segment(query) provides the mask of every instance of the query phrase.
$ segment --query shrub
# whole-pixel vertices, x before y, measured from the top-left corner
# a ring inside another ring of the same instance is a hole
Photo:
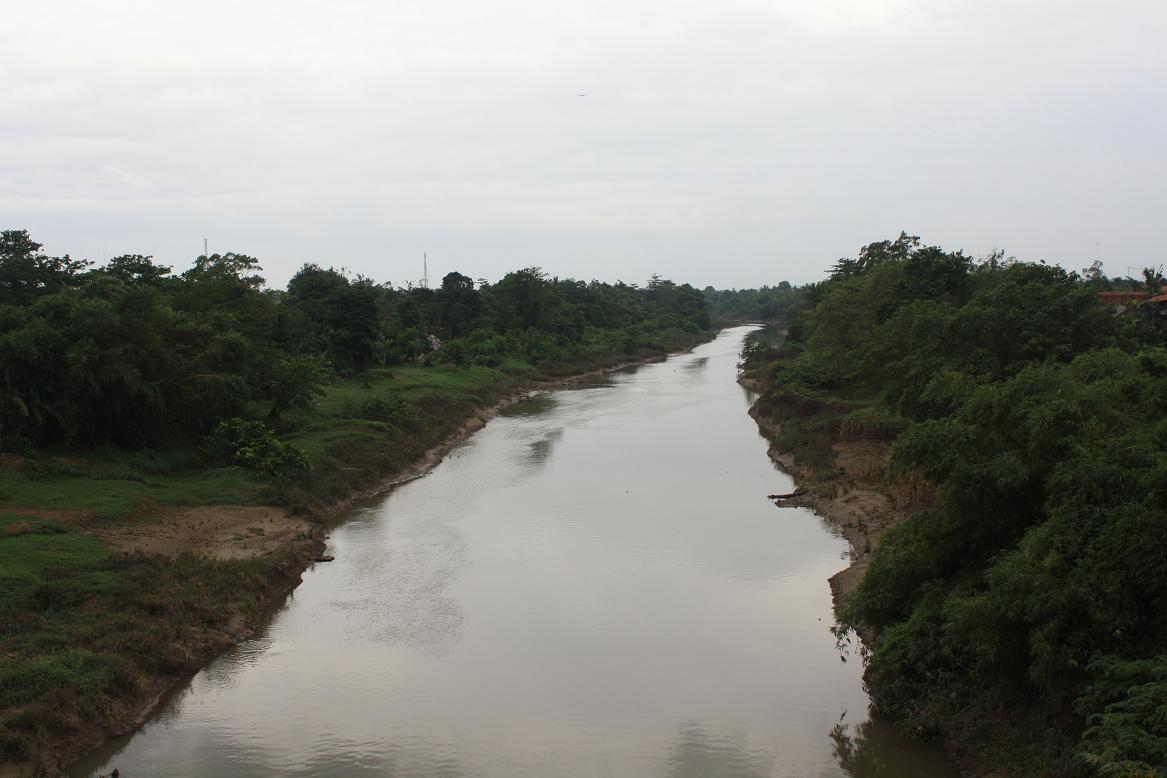
[[[308,469],[308,459],[302,450],[277,439],[262,422],[234,418],[219,423],[207,444],[212,454],[228,455],[236,464],[273,478],[282,479],[290,478]]]

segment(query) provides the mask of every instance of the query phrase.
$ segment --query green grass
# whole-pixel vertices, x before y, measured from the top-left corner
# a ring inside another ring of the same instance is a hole
[[[544,373],[512,357],[498,367],[409,366],[375,370],[331,383],[314,407],[288,412],[276,426],[279,437],[305,451],[313,470],[296,484],[271,482],[255,472],[224,462],[207,461],[195,445],[164,451],[129,452],[113,449],[84,452],[41,452],[27,458],[22,470],[0,469],[0,502],[15,507],[87,512],[99,518],[149,520],[159,506],[275,503],[313,512],[408,465],[476,412],[516,388],[522,380],[543,374],[562,375],[656,353],[652,348],[630,354],[608,351],[582,355],[574,362],[544,366]],[[255,419],[266,419],[269,403],[252,402],[246,410]],[[689,345],[699,338],[689,333],[687,342],[670,346]]]
[[[100,518],[115,518],[127,515],[143,505],[156,504],[183,506],[250,503],[262,497],[266,489],[264,482],[253,473],[238,467],[223,467],[164,473],[142,472],[127,465],[124,470],[116,470],[104,464],[90,466],[83,460],[72,461],[42,456],[29,471],[0,470],[0,501],[12,506],[90,512]]]
[[[331,503],[372,486],[409,465],[483,407],[498,400],[519,385],[515,377],[501,370],[488,368],[402,367],[389,370],[377,370],[328,385],[325,396],[312,408],[288,414],[279,426],[282,440],[304,450],[312,466],[304,477],[277,486],[278,499],[284,504],[310,513],[323,511]]]
[[[46,570],[75,571],[90,567],[109,554],[106,546],[94,538],[69,532],[58,524],[34,516],[18,515],[0,515],[0,613],[4,612],[5,605],[31,607],[33,594]],[[99,588],[103,585],[99,576],[84,583]]]
[[[99,719],[120,702],[132,698],[146,677],[176,675],[192,669],[190,649],[199,636],[214,630],[236,611],[254,615],[266,602],[265,592],[276,578],[289,574],[288,558],[278,555],[252,560],[220,561],[184,556],[173,559],[152,556],[117,554],[95,538],[33,515],[2,515],[0,523],[0,657],[0,762],[33,759],[48,739],[67,734],[82,722]]]
[[[407,367],[375,371],[332,383],[315,407],[288,414],[279,426],[282,439],[304,450],[317,473],[301,486],[273,484],[256,473],[226,462],[207,462],[195,447],[165,451],[129,452],[112,449],[86,452],[42,453],[27,459],[22,470],[0,469],[0,502],[9,506],[86,512],[102,519],[148,519],[153,507],[280,502],[312,511],[405,465],[451,431],[479,407],[490,403],[517,385],[511,371],[487,368]],[[267,406],[256,402],[250,409],[259,418],[266,417]]]

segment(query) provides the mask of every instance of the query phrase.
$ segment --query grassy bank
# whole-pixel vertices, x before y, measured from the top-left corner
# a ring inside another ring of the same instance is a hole
[[[693,333],[630,352],[594,353],[573,362],[534,367],[513,360],[494,368],[413,366],[374,370],[329,384],[313,407],[285,413],[273,429],[280,441],[304,452],[309,468],[294,478],[280,480],[222,460],[202,448],[155,451],[45,451],[23,457],[5,456],[0,464],[0,624],[0,658],[0,774],[53,774],[62,763],[116,734],[132,731],[160,694],[248,632],[270,605],[295,587],[303,570],[321,548],[318,531],[305,533],[286,547],[247,559],[214,559],[193,548],[174,557],[119,551],[106,540],[113,531],[146,535],[170,521],[176,511],[210,505],[272,505],[315,518],[328,516],[356,494],[367,493],[414,466],[442,442],[460,434],[489,407],[532,388],[553,387],[566,376],[626,363],[656,359],[706,339],[709,334]],[[255,402],[246,412],[254,420],[267,419],[269,405]]]
[[[249,560],[217,561],[186,554],[173,558],[112,553],[108,546],[83,531],[30,513],[0,515],[0,620],[6,627],[0,634],[0,752],[5,763],[22,764],[29,774],[51,774],[60,755],[100,743],[106,735],[134,727],[142,706],[242,635],[245,625],[253,623],[271,599],[292,589],[314,544],[309,538],[280,553]]]

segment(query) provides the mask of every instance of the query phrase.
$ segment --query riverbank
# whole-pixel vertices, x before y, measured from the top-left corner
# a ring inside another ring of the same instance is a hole
[[[862,404],[781,386],[775,379],[777,369],[789,355],[774,348],[744,372],[738,382],[759,394],[749,412],[769,444],[768,455],[774,463],[794,480],[793,497],[775,499],[779,506],[807,506],[837,529],[851,547],[848,566],[828,579],[837,614],[844,598],[859,588],[880,538],[888,530],[933,504],[937,496],[936,487],[916,473],[890,469],[891,447],[900,429],[881,422]],[[1017,775],[1008,765],[1015,755],[1024,755],[1043,725],[1028,712],[990,697],[955,713],[934,730],[915,732],[915,736],[939,743],[956,770],[963,776]],[[867,656],[877,637],[868,624],[852,625],[862,644],[846,646]]]
[[[776,498],[776,503],[786,506],[796,505],[809,507],[817,514],[829,520],[851,546],[850,565],[828,580],[836,606],[842,596],[855,590],[865,571],[871,551],[884,531],[906,517],[906,513],[894,505],[892,499],[869,475],[888,457],[887,446],[875,441],[848,445],[836,444],[832,447],[837,470],[825,473],[815,467],[803,465],[792,451],[781,450],[776,442],[782,430],[778,424],[764,417],[754,405],[749,412],[769,442],[768,456],[779,468],[793,478],[795,483],[794,497]]]
[[[826,403],[807,402],[806,398],[787,396],[767,383],[775,360],[782,358],[773,346],[782,339],[771,337],[769,351],[760,362],[746,368],[738,382],[759,394],[749,413],[769,443],[768,455],[779,468],[793,478],[796,487],[792,495],[775,499],[783,506],[805,505],[829,521],[851,545],[850,564],[828,580],[836,607],[842,597],[855,590],[866,571],[870,555],[882,534],[912,513],[927,507],[936,498],[933,487],[915,474],[889,473],[893,432],[875,425],[849,424],[842,420],[855,409]]]
[[[158,519],[156,532],[142,526],[134,535],[87,532],[85,516],[7,509],[0,516],[0,568],[3,572],[4,668],[0,672],[0,699],[4,704],[0,734],[6,760],[0,767],[0,776],[55,776],[68,761],[114,736],[137,729],[168,691],[222,650],[250,636],[275,603],[282,601],[300,581],[302,573],[323,550],[323,538],[314,530],[285,537],[273,531],[269,548],[244,555],[233,545],[217,544],[209,513],[185,512],[182,519]],[[241,522],[256,529],[254,536],[281,525],[278,513],[265,522],[254,508],[228,512],[223,525]],[[193,533],[183,535],[190,526],[208,529],[206,543]],[[164,535],[169,544],[153,545]]]
[[[662,360],[709,338],[696,332],[682,342],[634,355],[595,355],[584,364],[555,366],[554,371],[420,368],[377,371],[331,386],[316,408],[287,417],[280,438],[306,451],[311,467],[296,483],[266,483],[241,468],[169,470],[131,456],[55,457],[50,460],[5,458],[1,486],[6,504],[0,517],[0,613],[12,627],[0,639],[0,652],[8,661],[0,674],[0,776],[52,775],[84,752],[139,727],[167,693],[227,647],[249,636],[290,592],[326,547],[321,524],[366,498],[422,475],[505,406],[536,392],[558,389],[620,367]],[[173,452],[153,457],[170,462],[183,460]],[[196,504],[207,493],[219,504]]]
[[[762,496],[782,478],[764,458],[743,391],[735,387],[737,354],[746,328],[736,328],[689,355],[587,381],[582,390],[547,393],[503,412],[429,475],[361,507],[330,530],[329,551],[337,560],[313,571],[260,636],[214,661],[141,732],[107,745],[75,766],[77,774],[152,774],[160,765],[183,775],[284,775],[308,764],[320,775],[356,772],[588,778],[598,771],[631,777],[650,772],[837,775],[863,763],[887,765],[895,774],[954,777],[933,766],[936,754],[875,733],[850,713],[836,732],[843,709],[857,714],[865,708],[860,662],[841,663],[832,650],[830,596],[823,585],[845,547],[814,520],[779,520]]]

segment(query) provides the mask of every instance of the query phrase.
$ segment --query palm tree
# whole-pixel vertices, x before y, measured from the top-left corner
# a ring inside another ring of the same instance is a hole
[[[1163,274],[1163,267],[1161,264],[1158,268],[1146,267],[1142,270],[1144,288],[1150,295],[1157,295],[1161,293],[1167,281]]]

